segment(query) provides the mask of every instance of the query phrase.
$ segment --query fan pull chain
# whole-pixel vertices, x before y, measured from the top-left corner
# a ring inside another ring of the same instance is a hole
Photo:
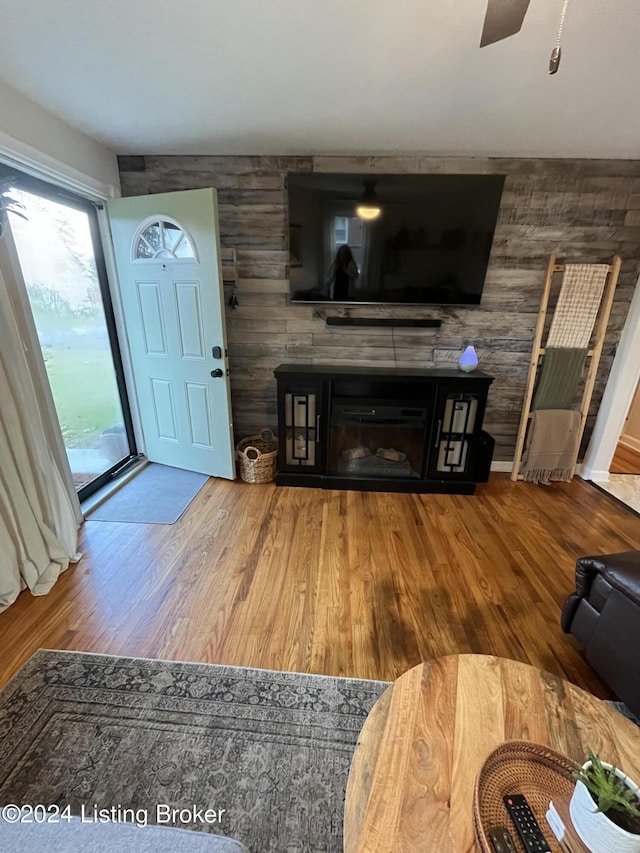
[[[556,45],[552,51],[549,63],[549,74],[555,74],[558,70],[561,58],[561,48],[560,43],[568,4],[568,0],[564,0],[561,16]]]

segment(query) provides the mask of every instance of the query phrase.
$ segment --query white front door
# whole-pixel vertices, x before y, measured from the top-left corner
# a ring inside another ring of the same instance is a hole
[[[146,453],[151,461],[230,479],[235,477],[233,435],[227,365],[223,291],[220,261],[216,191],[212,189],[196,190],[117,199],[107,202],[119,279],[126,330],[128,336]]]

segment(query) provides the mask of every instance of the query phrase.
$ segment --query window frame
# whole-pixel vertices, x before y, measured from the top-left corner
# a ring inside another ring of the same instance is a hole
[[[0,161],[0,178],[7,177],[15,178],[16,188],[68,206],[85,213],[88,219],[100,292],[102,300],[108,337],[129,449],[129,454],[91,481],[77,490],[78,500],[82,503],[138,461],[140,457],[137,447],[128,390],[126,384],[121,349],[119,341],[98,216],[98,210],[102,210],[104,206],[70,190],[58,186]]]

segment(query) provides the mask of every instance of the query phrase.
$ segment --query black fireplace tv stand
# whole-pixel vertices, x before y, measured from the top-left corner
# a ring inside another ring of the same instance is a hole
[[[421,370],[417,369],[342,367],[327,365],[282,364],[274,370],[278,391],[279,470],[275,480],[278,485],[398,492],[474,494],[477,482],[487,482],[495,441],[482,427],[488,392],[494,378],[478,371],[468,374],[456,369]]]

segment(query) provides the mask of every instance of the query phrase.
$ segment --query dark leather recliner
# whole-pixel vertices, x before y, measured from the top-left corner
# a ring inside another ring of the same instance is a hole
[[[629,551],[617,554],[579,558],[576,565],[576,591],[568,597],[563,608],[561,623],[564,631],[576,637],[584,647],[587,661],[603,680],[636,716],[640,716],[640,551]]]

